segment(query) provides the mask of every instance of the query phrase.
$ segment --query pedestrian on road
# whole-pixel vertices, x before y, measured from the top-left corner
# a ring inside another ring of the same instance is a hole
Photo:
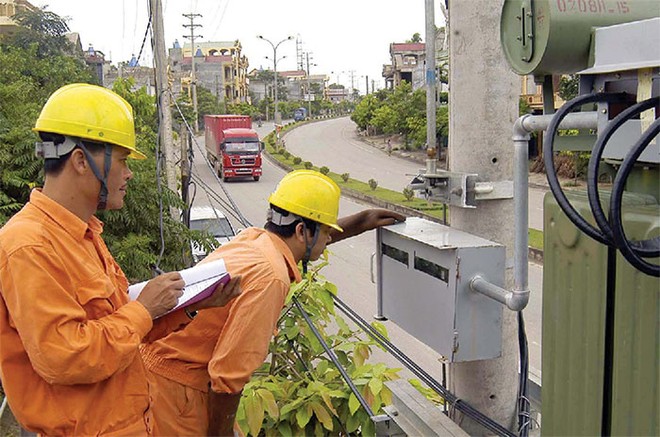
[[[243,387],[267,356],[269,344],[292,282],[300,282],[301,278],[297,265],[301,260],[304,270],[309,261],[317,260],[328,244],[359,234],[365,231],[404,220],[402,215],[382,209],[366,210],[338,220],[340,190],[334,181],[318,172],[309,170],[297,170],[286,175],[271,196],[265,229],[250,227],[208,256],[203,263],[223,257],[230,275],[240,274],[243,278],[241,295],[225,307],[201,311],[185,330],[175,333],[142,348],[143,358],[158,391],[154,406],[156,432],[161,435],[197,436],[202,435],[233,435],[234,420]]]
[[[387,144],[386,148],[388,156],[391,156],[392,151],[391,140],[389,137],[387,140]]]
[[[152,395],[138,349],[141,342],[160,337],[189,323],[190,319],[182,310],[153,321],[175,306],[185,284],[178,272],[165,273],[150,281],[135,301],[129,302],[126,277],[109,252],[101,236],[103,225],[94,215],[96,210],[114,210],[122,207],[132,173],[127,166],[127,158],[145,158],[135,147],[134,123],[131,106],[118,95],[104,88],[86,84],[71,84],[57,90],[44,106],[34,128],[42,140],[37,146],[38,153],[45,158],[43,188],[33,190],[29,201],[0,231],[0,377],[11,409],[21,426],[28,430],[45,435],[151,435],[153,423],[150,402]],[[225,304],[239,292],[236,280],[192,310]]]

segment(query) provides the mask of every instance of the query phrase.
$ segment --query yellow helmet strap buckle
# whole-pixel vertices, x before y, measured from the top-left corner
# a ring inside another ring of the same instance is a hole
[[[84,145],[82,141],[78,139],[77,144],[81,149],[83,151],[92,171],[101,184],[99,199],[97,206],[97,210],[104,210],[107,205],[107,197],[108,193],[107,184],[107,176],[109,173],[111,165],[112,149],[112,145],[108,143],[105,144],[104,161],[104,172],[102,176],[91,154]]]

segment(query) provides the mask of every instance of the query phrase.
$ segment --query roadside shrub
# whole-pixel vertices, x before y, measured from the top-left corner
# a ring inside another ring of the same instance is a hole
[[[327,175],[329,172],[330,171],[328,167],[326,166],[322,166],[319,170],[323,175]]]
[[[350,177],[350,174],[348,173],[343,173],[342,175],[341,173],[341,177],[343,181],[343,182],[347,183]]]
[[[371,190],[375,190],[377,188],[378,184],[378,182],[374,179],[369,179],[368,183]]]
[[[285,149],[283,149],[282,154],[282,155],[285,159],[289,159],[291,157],[291,153]]]
[[[308,161],[305,161],[303,164],[304,168],[308,170],[311,169],[312,169],[313,165],[312,162]]]
[[[411,201],[414,195],[414,191],[411,189],[407,187],[403,189],[403,194],[405,198],[407,201]]]
[[[298,157],[299,156],[294,156],[293,159],[293,163],[294,165],[298,165],[302,162],[302,158]]]
[[[374,423],[345,382],[299,311],[286,309],[282,312],[277,334],[271,342],[267,360],[244,387],[235,420],[245,436],[375,436]],[[324,255],[323,263],[306,274],[301,282],[293,285],[287,299],[287,306],[291,307],[293,298],[305,309],[317,331],[324,337],[357,388],[376,414],[381,413],[383,407],[392,403],[392,395],[385,382],[397,379],[399,369],[389,368],[383,363],[373,363],[370,359],[375,342],[359,331],[352,329],[336,310],[332,295],[337,295],[337,288],[317,272],[329,261]],[[383,335],[387,337],[387,329],[379,322],[372,322],[372,326]]]

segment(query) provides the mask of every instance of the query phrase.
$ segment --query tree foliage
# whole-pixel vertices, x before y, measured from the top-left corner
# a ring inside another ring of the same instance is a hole
[[[129,165],[133,173],[125,199],[125,206],[120,210],[103,212],[98,215],[105,223],[104,238],[109,248],[128,277],[132,281],[148,279],[151,275],[150,265],[157,263],[164,271],[177,270],[185,267],[189,258],[190,240],[204,238],[191,232],[178,220],[173,219],[169,212],[171,207],[182,209],[183,205],[178,195],[167,188],[164,178],[164,170],[157,175],[157,144],[158,128],[155,97],[148,95],[144,87],[133,91],[134,83],[132,79],[120,79],[115,82],[113,89],[130,103],[134,110],[137,146],[148,158],[144,160],[130,160]]]
[[[77,82],[94,82],[91,72],[79,58],[73,57],[58,49],[62,37],[61,33],[66,27],[65,22],[52,13],[40,9],[32,13],[27,12],[16,16],[30,28],[19,30],[13,38],[4,38],[0,45],[0,225],[3,224],[27,202],[31,189],[43,184],[42,161],[34,157],[34,142],[39,138],[31,131],[42,107],[50,95],[58,88],[68,83]],[[39,24],[39,18],[45,19],[45,23]]]
[[[80,59],[66,50],[62,40],[63,34],[67,29],[65,20],[50,12],[40,9],[31,13],[22,14],[17,17],[26,27],[12,38],[4,39],[0,45],[0,148],[0,226],[28,202],[31,189],[43,185],[43,161],[34,156],[34,143],[38,138],[32,130],[41,109],[51,94],[60,87],[75,82],[94,83],[93,74]],[[166,247],[160,266],[166,270],[184,267],[191,235],[184,226],[169,216],[169,206],[181,206],[177,196],[163,187],[163,246],[160,235],[159,187],[156,183],[156,140],[158,127],[154,100],[143,88],[134,92],[134,82],[127,80],[118,80],[114,89],[132,104],[135,118],[137,147],[148,155],[148,159],[142,161],[132,160],[129,164],[134,173],[123,210],[99,214],[105,224],[104,237],[111,251],[131,280],[141,280],[150,277],[149,265],[157,261],[161,248]]]
[[[287,305],[280,318],[278,333],[271,343],[269,359],[245,387],[237,414],[237,421],[244,434],[278,436],[343,435],[356,435],[373,436],[375,432],[373,422],[350,389],[297,308],[293,306],[291,297],[295,296],[310,317],[313,323],[374,413],[378,414],[382,407],[391,403],[391,392],[383,383],[398,378],[398,369],[392,369],[381,363],[373,364],[367,362],[375,342],[363,339],[364,334],[351,328],[335,311],[333,297],[337,292],[335,285],[326,280],[318,272],[328,263],[326,258],[306,275],[301,283],[293,285],[287,299]],[[376,321],[372,326],[387,337],[386,328]]]
[[[578,92],[579,84],[579,76],[574,74],[569,75],[563,75],[560,79],[558,90],[558,94],[563,100],[568,101],[572,99],[577,96]]]
[[[424,88],[413,91],[411,86],[408,82],[404,82],[393,90],[387,89],[378,91],[363,98],[357,105],[351,117],[359,129],[386,135],[400,134],[404,136],[404,143],[416,148],[424,147],[426,140],[426,96]],[[444,105],[439,105],[436,111],[436,133],[439,138],[448,136],[448,107]]]
[[[20,26],[14,34],[10,36],[8,44],[18,48],[27,49],[31,47],[36,47],[37,55],[41,58],[68,53],[73,54],[73,46],[67,39],[65,35],[69,30],[68,24],[65,19],[52,12],[45,10],[46,6],[32,10],[27,10],[17,13],[13,18]]]
[[[410,39],[405,42],[410,43],[420,43],[423,41],[419,32],[415,32]]]

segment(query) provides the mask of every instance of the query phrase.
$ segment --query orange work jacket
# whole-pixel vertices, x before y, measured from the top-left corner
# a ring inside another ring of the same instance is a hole
[[[149,408],[150,393],[145,371],[137,348],[142,340],[156,338],[182,326],[188,318],[180,311],[163,318],[154,328],[149,312],[139,302],[129,302],[126,277],[109,252],[101,237],[102,223],[94,216],[86,223],[38,190],[33,190],[29,203],[0,230],[0,377],[12,411],[22,426],[31,431],[47,435],[150,434],[152,420]]]

